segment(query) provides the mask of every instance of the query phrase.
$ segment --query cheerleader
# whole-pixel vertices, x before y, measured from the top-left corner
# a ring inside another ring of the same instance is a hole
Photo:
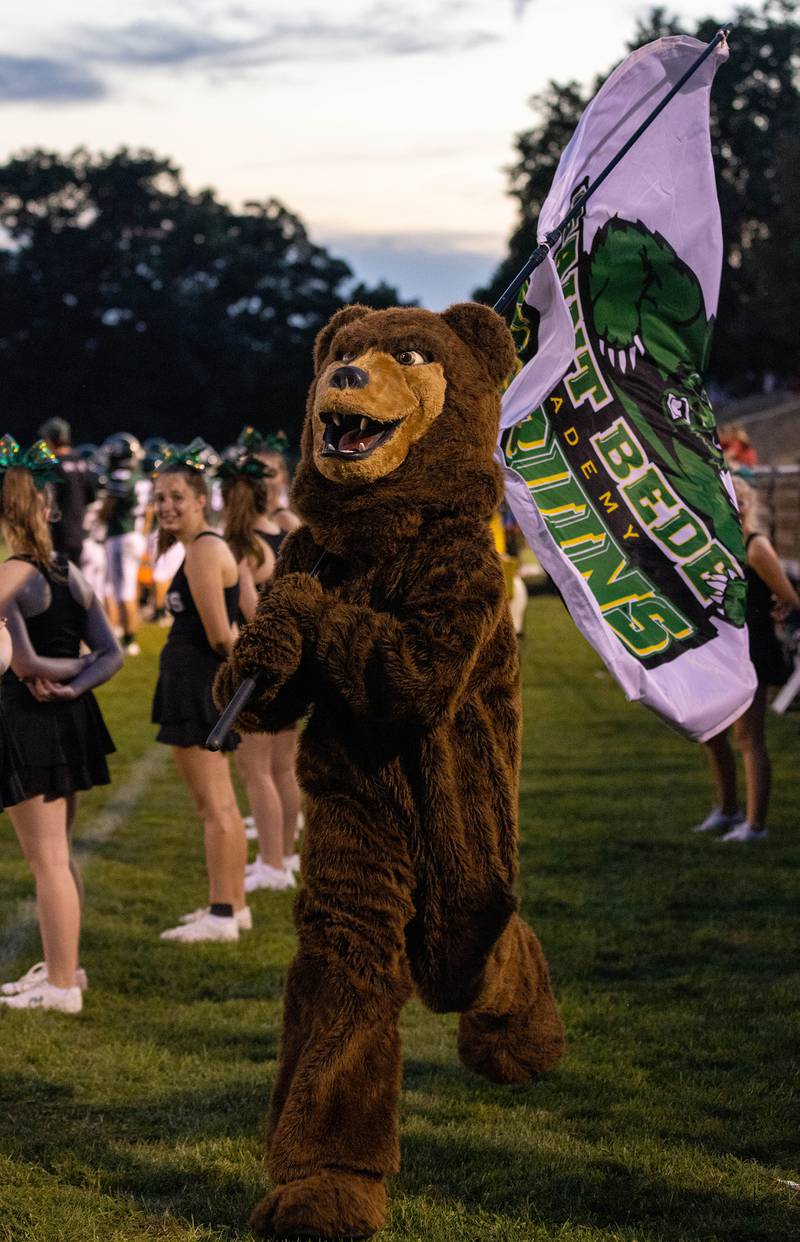
[[[275,435],[265,435],[246,425],[237,442],[247,453],[263,463],[267,470],[265,481],[267,490],[266,511],[259,519],[260,536],[277,559],[286,536],[300,525],[300,520],[289,506],[290,477],[284,452],[288,443],[285,433],[279,432]],[[297,730],[293,727],[273,735],[271,753],[271,773],[281,801],[283,825],[283,854],[287,867],[296,872],[299,868],[299,856],[295,851],[295,841],[301,821],[301,797],[296,775]],[[248,882],[258,887],[258,881],[250,878],[259,876],[261,855],[248,870]]]
[[[202,442],[195,442],[185,450],[168,453],[156,471],[153,497],[160,538],[159,549],[162,553],[177,540],[185,550],[185,558],[170,585],[165,602],[174,620],[161,654],[159,676],[153,703],[152,720],[159,725],[157,740],[172,747],[176,765],[203,822],[210,904],[182,917],[177,926],[162,933],[162,939],[186,943],[238,940],[240,931],[251,929],[251,916],[244,899],[245,835],[225,754],[205,750],[205,741],[217,717],[210,692],[217,669],[233,647],[239,595],[238,568],[223,537],[209,528],[206,515],[208,497],[200,453]],[[233,749],[239,740],[233,734],[226,749]]]
[[[225,537],[239,565],[240,585],[240,609],[245,620],[251,620],[256,610],[259,591],[272,575],[275,563],[273,541],[277,536],[277,527],[268,517],[269,481],[277,472],[246,452],[237,458],[223,463],[219,469],[224,505]],[[283,806],[273,775],[275,736],[267,732],[244,735],[236,752],[236,762],[253,816],[259,844],[258,858],[246,871],[245,889],[248,893],[259,888],[282,890],[294,887],[293,861],[284,851]]]
[[[6,617],[13,648],[6,641],[3,662],[9,663],[0,683],[0,745],[8,752],[10,724],[14,741],[8,769],[3,764],[2,799],[36,882],[37,911],[45,958],[18,981],[0,987],[0,1003],[10,1009],[54,1009],[73,1014],[81,1011],[85,974],[77,968],[82,887],[71,857],[70,837],[79,791],[110,782],[106,756],[115,749],[91,689],[115,675],[123,659],[101,606],[78,569],[61,554],[54,554],[48,523],[53,460],[42,441],[24,454],[8,435],[0,443],[0,530],[12,554],[0,567],[0,613]],[[79,656],[82,641],[90,652]]]

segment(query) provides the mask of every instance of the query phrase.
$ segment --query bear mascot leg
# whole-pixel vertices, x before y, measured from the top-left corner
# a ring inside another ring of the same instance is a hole
[[[253,1211],[252,1226],[262,1236],[367,1237],[387,1218],[385,1178],[399,1169],[398,1105],[402,1072],[397,1019],[414,990],[432,1010],[461,1012],[458,1047],[464,1065],[498,1083],[523,1084],[559,1063],[565,1036],[539,942],[516,913],[517,821],[520,727],[517,644],[488,523],[503,493],[493,455],[499,416],[499,385],[514,363],[513,343],[503,321],[486,307],[464,303],[439,315],[417,309],[345,307],[320,334],[293,499],[304,524],[285,541],[273,579],[216,682],[217,702],[225,703],[244,676],[258,677],[258,692],[241,721],[243,729],[277,731],[306,716],[298,753],[298,777],[307,797],[306,833],[295,913],[299,945],[287,982],[282,1043],[269,1117],[268,1169],[275,1187]]]

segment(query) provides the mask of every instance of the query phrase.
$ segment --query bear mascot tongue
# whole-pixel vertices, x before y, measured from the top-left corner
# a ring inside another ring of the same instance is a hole
[[[307,800],[301,886],[294,908],[299,947],[286,982],[283,1035],[268,1124],[268,1168],[274,1186],[253,1211],[250,1223],[260,1236],[367,1237],[386,1222],[386,1177],[399,1169],[398,1103],[402,1071],[397,1019],[412,992],[434,1011],[459,1011],[458,1054],[464,1066],[498,1083],[523,1084],[559,1063],[565,1036],[539,941],[518,913],[515,894],[520,725],[517,646],[501,567],[487,523],[500,498],[500,476],[492,457],[498,429],[500,384],[515,364],[512,339],[502,320],[486,307],[464,303],[439,314],[416,309],[343,308],[320,333],[293,498],[304,523],[286,539],[253,621],[245,626],[214,687],[218,706],[227,702],[243,677],[257,678],[257,691],[241,718],[243,730],[278,732],[307,717],[299,742],[296,773]]]
[[[367,561],[385,556],[405,540],[416,537],[422,525],[441,514],[458,512],[488,519],[502,500],[500,471],[493,459],[499,420],[498,390],[514,366],[513,342],[502,319],[483,305],[465,302],[439,314],[413,308],[376,311],[357,305],[342,308],[320,333],[314,351],[315,377],[309,394],[301,458],[292,495],[294,505],[322,549]]]

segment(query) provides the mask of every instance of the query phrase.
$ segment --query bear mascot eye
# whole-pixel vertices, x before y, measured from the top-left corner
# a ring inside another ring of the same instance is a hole
[[[401,350],[394,355],[396,360],[403,366],[417,366],[426,364],[430,359],[418,350]]]

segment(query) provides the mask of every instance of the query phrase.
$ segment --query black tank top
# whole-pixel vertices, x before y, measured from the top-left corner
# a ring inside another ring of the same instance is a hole
[[[167,641],[168,644],[188,644],[206,652],[211,650],[208,642],[200,615],[193,598],[183,562],[171,582],[166,598],[166,607],[174,619]],[[224,588],[224,595],[226,611],[229,622],[233,623],[237,619],[239,592],[239,585],[237,581],[232,586]],[[212,531],[203,531],[196,538],[208,536],[222,539],[222,536]]]
[[[51,601],[47,608],[39,614],[24,619],[31,644],[37,655],[49,658],[78,658],[80,645],[86,622],[86,609],[71,595],[68,579],[68,560],[63,554],[54,554],[52,569],[42,566],[30,557],[21,555],[8,558],[34,565],[45,577],[50,587]],[[2,679],[8,683],[18,680],[9,668]]]
[[[43,567],[29,557],[20,555],[9,558],[34,565],[46,578],[50,588],[51,600],[47,608],[41,613],[24,620],[34,651],[40,656],[52,658],[75,658],[79,655],[81,638],[86,624],[86,610],[80,602],[73,598],[68,581],[68,560],[64,554],[55,554],[52,568]]]
[[[280,548],[288,533],[285,531],[280,531],[276,534],[270,534],[257,528],[254,528],[256,535],[262,539],[271,549],[277,560]]]
[[[748,626],[751,631],[757,630],[773,636],[774,628],[771,612],[774,605],[771,590],[754,569],[747,565],[745,569],[745,573],[747,584],[747,598],[746,617]],[[747,536],[745,547],[748,548],[753,539],[758,537],[759,532],[754,532]]]

